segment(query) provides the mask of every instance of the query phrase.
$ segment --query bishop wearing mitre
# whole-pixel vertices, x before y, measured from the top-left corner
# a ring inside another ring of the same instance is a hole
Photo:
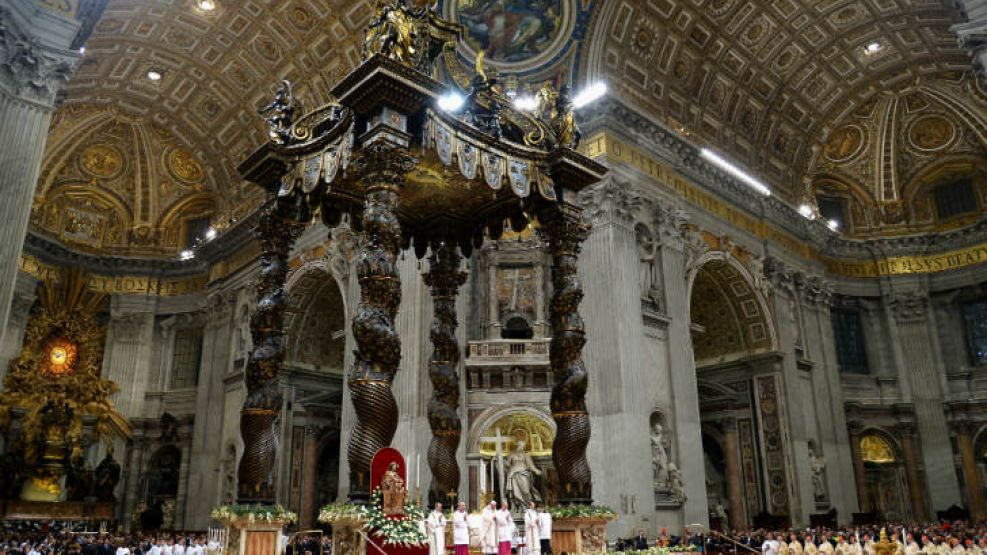
[[[483,510],[481,514],[481,547],[483,555],[494,555],[498,553],[497,532],[497,526],[495,518],[496,510],[496,501],[491,501]]]
[[[442,511],[442,503],[436,503],[434,509],[429,515],[426,520],[426,527],[428,535],[429,547],[429,555],[445,555],[445,533],[447,524],[447,520]]]

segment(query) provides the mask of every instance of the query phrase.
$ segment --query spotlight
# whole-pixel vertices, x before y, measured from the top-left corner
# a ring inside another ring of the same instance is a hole
[[[182,251],[181,251],[179,255],[180,260],[189,260],[195,258],[195,254],[193,250],[187,249]]]
[[[161,80],[163,76],[161,72],[157,70],[151,70],[147,71],[147,78],[152,81],[156,82]]]
[[[768,186],[749,174],[739,167],[721,157],[714,152],[705,148],[701,148],[701,156],[745,183],[753,188],[765,196],[770,196],[771,192]]]
[[[874,42],[867,44],[864,48],[865,54],[871,55],[875,54],[879,52],[883,49],[883,45],[879,42]]]
[[[440,109],[447,112],[455,112],[461,109],[465,103],[465,98],[459,93],[454,91],[450,91],[439,97],[437,104]]]
[[[86,48],[85,50],[85,46],[81,46],[78,51],[78,52],[80,55],[84,55]]]
[[[840,224],[837,220],[833,219],[831,219],[826,222],[827,227],[828,227],[833,231],[838,231],[840,228]]]
[[[198,0],[197,5],[198,9],[202,11],[207,12],[213,11],[216,7],[215,0]]]
[[[804,217],[811,220],[815,219],[815,215],[813,210],[811,206],[807,204],[801,204],[798,209],[798,212]]]
[[[215,238],[217,234],[216,228],[210,227],[205,231],[205,236],[206,240],[211,240]]]
[[[521,111],[525,111],[529,112],[534,111],[537,107],[537,99],[531,96],[522,96],[515,98],[514,103],[515,108]]]
[[[576,95],[573,101],[574,108],[580,108],[603,97],[607,92],[607,84],[602,82],[598,82],[591,85]]]

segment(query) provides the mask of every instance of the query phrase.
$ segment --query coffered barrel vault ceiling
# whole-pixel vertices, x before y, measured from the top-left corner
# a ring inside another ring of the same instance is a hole
[[[892,225],[879,215],[888,210],[883,178],[908,174],[918,180],[929,173],[922,152],[893,157],[904,171],[874,170],[881,142],[869,134],[880,133],[877,119],[865,126],[860,114],[879,114],[890,97],[903,99],[917,89],[927,108],[947,119],[963,140],[952,143],[949,153],[965,157],[973,169],[984,160],[982,122],[987,120],[982,94],[971,76],[971,61],[949,29],[962,18],[945,0],[538,0],[545,8],[514,22],[494,0],[441,1],[438,7],[445,11],[470,7],[462,22],[471,24],[466,44],[459,45],[465,56],[478,47],[500,48],[490,56],[503,75],[514,73],[523,81],[560,74],[574,76],[577,87],[600,78],[609,82],[612,94],[702,145],[711,146],[765,178],[777,192],[794,203],[835,187],[860,198],[862,219],[850,232],[900,233],[926,229],[934,224]],[[203,168],[194,193],[211,202],[213,222],[221,228],[257,206],[259,192],[240,181],[234,167],[266,138],[257,110],[269,102],[280,79],[289,79],[307,110],[329,102],[329,87],[359,62],[362,33],[373,12],[372,0],[215,0],[215,10],[201,11],[196,0],[109,0],[86,44],[85,54],[70,82],[51,133],[64,151],[83,155],[85,150],[64,145],[68,134],[91,143],[95,137],[77,126],[79,114],[102,114],[143,130],[166,148],[183,152]],[[64,175],[65,158],[48,157],[37,199],[44,202],[58,186],[78,178],[72,187],[107,187],[105,178]],[[866,130],[866,149],[843,161],[825,157],[828,145],[844,135],[848,124]],[[528,37],[520,47],[484,34],[489,22],[546,30],[546,38]],[[132,217],[115,237],[134,237],[148,222]],[[174,182],[168,166],[162,166],[164,179],[131,187],[167,187]],[[137,168],[133,148],[118,147],[124,167]],[[130,254],[170,252],[178,246],[173,241],[156,249],[124,250]],[[895,202],[908,202],[910,185],[898,183]],[[61,235],[41,218],[36,216],[33,229]],[[920,114],[902,111],[905,126]],[[147,79],[149,70],[162,74],[158,81]],[[906,144],[901,136],[892,145]]]
[[[876,94],[900,89],[920,77],[970,69],[971,63],[949,27],[959,19],[947,2],[935,0],[760,0],[615,0],[603,6],[589,40],[592,46],[585,71],[592,78],[608,78],[617,93],[681,131],[719,148],[765,177],[788,198],[798,200],[804,192],[804,179],[818,149],[838,123]]]

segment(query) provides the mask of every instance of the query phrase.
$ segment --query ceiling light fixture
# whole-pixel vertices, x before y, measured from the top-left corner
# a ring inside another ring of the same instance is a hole
[[[217,234],[216,228],[210,227],[206,230],[205,235],[205,239],[207,240],[211,240],[215,238]]]
[[[161,72],[157,70],[151,70],[147,71],[147,78],[152,81],[156,82],[161,80],[163,76]]]
[[[801,204],[798,209],[798,212],[804,217],[811,220],[815,220],[815,213],[813,209],[810,205],[806,204]]]
[[[193,250],[189,249],[188,249],[181,251],[179,255],[180,260],[189,260],[195,258],[195,254]]]
[[[745,183],[765,196],[771,196],[771,191],[768,186],[739,167],[721,157],[714,152],[705,148],[701,148],[701,156],[712,163]]]
[[[879,52],[883,49],[883,45],[879,42],[874,42],[867,44],[864,48],[865,54],[871,55],[875,54]]]
[[[78,52],[80,55],[84,55],[85,51],[85,46],[81,46],[78,51]]]
[[[197,6],[199,10],[207,12],[212,11],[216,8],[216,4],[214,0],[197,0]]]
[[[837,220],[833,219],[831,219],[826,222],[826,225],[833,231],[838,231],[840,228],[840,224]]]
[[[449,112],[455,112],[461,109],[465,104],[465,98],[459,92],[451,91],[440,96],[437,102],[438,107],[444,111]]]
[[[598,82],[591,85],[576,95],[573,100],[573,106],[578,109],[591,103],[606,95],[608,89],[606,83]]]

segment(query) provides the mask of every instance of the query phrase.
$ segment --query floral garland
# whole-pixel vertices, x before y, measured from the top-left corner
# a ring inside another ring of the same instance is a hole
[[[366,505],[340,504],[336,503],[327,505],[322,508],[318,520],[324,523],[330,523],[337,520],[352,519],[362,522],[363,529],[369,534],[373,534],[382,538],[385,545],[399,545],[411,547],[427,545],[427,536],[422,525],[425,519],[425,513],[415,504],[407,499],[404,508],[404,518],[391,518],[383,514],[382,494],[380,489],[375,489],[372,495],[370,504]]]
[[[577,518],[615,520],[618,516],[616,512],[609,507],[598,505],[564,505],[560,506],[551,506],[545,510],[555,519]]]
[[[276,521],[288,523],[296,522],[297,515],[279,505],[273,506],[259,505],[234,505],[236,504],[217,507],[211,511],[211,516],[214,520],[225,523],[232,522],[241,519],[245,519],[250,522],[261,521],[272,522]]]

